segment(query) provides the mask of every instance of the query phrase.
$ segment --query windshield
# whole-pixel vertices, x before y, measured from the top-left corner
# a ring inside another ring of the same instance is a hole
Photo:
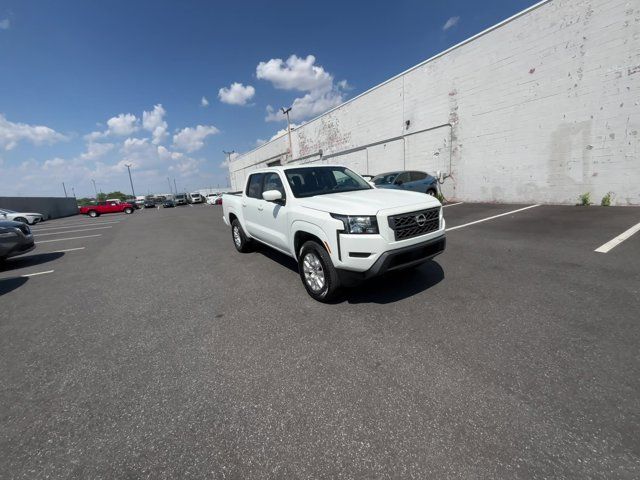
[[[393,172],[389,173],[381,174],[379,175],[374,177],[371,181],[376,185],[388,185],[393,184],[393,183],[399,172]]]
[[[370,189],[372,188],[364,179],[345,167],[341,167],[321,166],[323,167],[299,168],[289,169],[285,170],[286,177],[295,197],[307,197],[326,194]]]

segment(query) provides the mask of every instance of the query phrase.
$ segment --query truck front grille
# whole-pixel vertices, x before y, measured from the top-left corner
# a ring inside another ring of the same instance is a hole
[[[430,233],[438,230],[439,226],[440,207],[435,207],[429,209],[416,211],[392,216],[388,217],[388,221],[389,227],[395,232],[395,240],[402,240]]]

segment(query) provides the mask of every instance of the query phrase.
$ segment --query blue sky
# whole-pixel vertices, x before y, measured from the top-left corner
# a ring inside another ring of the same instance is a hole
[[[5,0],[0,3],[0,195],[62,195],[62,180],[80,196],[93,194],[92,177],[103,191],[130,191],[125,164],[131,164],[137,193],[168,191],[167,177],[175,178],[180,191],[226,184],[223,150],[247,151],[276,134],[285,124],[276,109],[293,103],[294,123],[303,122],[535,3],[523,0],[397,1],[251,2],[175,1],[85,1]]]

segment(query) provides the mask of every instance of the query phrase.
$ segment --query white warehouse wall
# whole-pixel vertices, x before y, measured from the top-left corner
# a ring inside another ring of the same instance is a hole
[[[422,169],[434,174],[438,170],[452,175],[441,187],[446,197],[469,201],[575,203],[579,194],[589,191],[595,201],[611,190],[616,205],[640,204],[640,3],[636,0],[553,0],[541,3],[403,73],[292,131],[294,163],[320,162],[346,164],[359,173],[375,174],[401,168]],[[287,157],[288,143],[286,134],[235,159],[229,166],[232,188],[241,189],[248,172]]]

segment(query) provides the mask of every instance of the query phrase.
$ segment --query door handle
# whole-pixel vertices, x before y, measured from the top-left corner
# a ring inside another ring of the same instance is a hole
[[[264,206],[262,205],[260,205],[257,207],[259,211],[263,211],[264,210]]]

